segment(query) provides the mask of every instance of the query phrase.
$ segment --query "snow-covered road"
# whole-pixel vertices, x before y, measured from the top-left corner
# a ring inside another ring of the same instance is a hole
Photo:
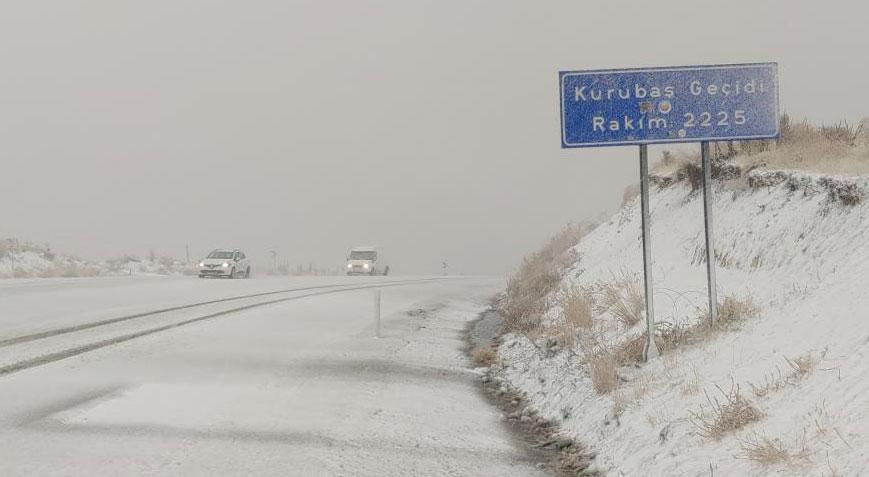
[[[500,280],[473,278],[383,285],[383,339],[373,339],[372,289],[345,289],[398,279],[325,278],[228,280],[106,278],[102,279],[10,281],[0,284],[0,340],[153,310],[228,297],[315,286],[342,285],[324,294],[305,296],[315,290],[287,292],[274,297],[293,299],[199,321],[0,376],[0,475],[536,475],[535,462],[512,441],[497,412],[477,394],[473,373],[467,369],[462,350],[462,329],[503,285]],[[184,319],[250,303],[251,297],[234,303],[214,304],[140,318],[102,328],[53,336],[55,348],[112,335],[159,320]]]

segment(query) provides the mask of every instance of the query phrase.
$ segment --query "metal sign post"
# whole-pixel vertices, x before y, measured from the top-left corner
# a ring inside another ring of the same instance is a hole
[[[717,141],[777,138],[779,133],[778,92],[778,69],[775,63],[571,71],[559,72],[561,136],[561,148],[640,145],[644,276],[645,282],[647,329],[646,360],[656,355],[650,243],[649,185],[647,144],[701,142],[707,267],[710,323],[714,325],[717,318],[717,297],[711,203],[711,172],[708,141]]]
[[[650,220],[649,185],[647,145],[639,145],[640,159],[642,231],[643,259],[644,268],[645,300],[647,331],[647,337],[643,355],[644,362],[657,357],[659,353],[655,340],[655,329],[651,253]]]
[[[709,305],[709,314],[710,326],[715,326],[717,319],[717,292],[715,270],[715,255],[714,251],[711,195],[712,180],[711,167],[709,155],[709,144],[706,140],[701,143],[701,157],[703,177],[703,200],[704,210],[705,232],[706,261],[707,265],[707,285]]]

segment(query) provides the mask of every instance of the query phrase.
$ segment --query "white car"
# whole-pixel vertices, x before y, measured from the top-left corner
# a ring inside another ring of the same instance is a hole
[[[232,250],[226,249],[215,249],[204,258],[199,264],[199,277],[249,278],[251,271],[250,264],[244,253],[237,249]]]

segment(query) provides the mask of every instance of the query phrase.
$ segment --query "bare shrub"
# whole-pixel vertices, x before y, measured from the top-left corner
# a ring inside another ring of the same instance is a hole
[[[623,194],[621,206],[624,207],[640,195],[641,191],[639,184],[633,184],[628,186],[624,189]]]
[[[747,399],[741,395],[739,386],[733,383],[730,391],[726,392],[718,386],[715,386],[722,395],[724,399],[711,398],[706,394],[707,401],[711,409],[698,412],[691,412],[691,421],[698,429],[702,436],[717,440],[729,433],[739,429],[750,423],[758,421],[762,418],[761,412]]]
[[[628,329],[641,321],[645,307],[645,297],[643,288],[639,278],[623,272],[620,276],[613,277],[610,282],[598,282],[595,287],[595,292],[597,296],[596,309],[598,313],[609,313]]]
[[[652,175],[659,177],[666,177],[675,179],[676,173],[682,166],[685,162],[689,162],[692,160],[699,160],[699,155],[691,154],[686,154],[683,152],[676,154],[668,150],[664,150],[660,158],[652,167]]]
[[[743,457],[756,462],[764,466],[779,465],[784,465],[792,467],[809,463],[809,452],[804,439],[798,442],[794,449],[790,449],[779,439],[773,439],[763,436],[755,435],[747,439],[740,441]]]
[[[614,354],[617,363],[622,366],[631,365],[642,362],[644,350],[645,350],[646,338],[644,335],[639,335],[622,342],[616,347]]]
[[[675,177],[678,182],[687,181],[691,187],[691,191],[697,191],[702,186],[703,174],[700,165],[694,161],[687,161],[682,163],[676,171]]]
[[[519,270],[508,278],[506,295],[500,306],[507,329],[514,332],[529,333],[538,330],[546,305],[546,297],[557,288],[565,271],[577,258],[569,252],[589,230],[589,226],[580,225],[567,227],[550,239],[540,250],[525,258]]]
[[[497,357],[496,351],[493,347],[485,345],[475,347],[471,353],[472,362],[477,366],[482,367],[490,367],[495,361]]]

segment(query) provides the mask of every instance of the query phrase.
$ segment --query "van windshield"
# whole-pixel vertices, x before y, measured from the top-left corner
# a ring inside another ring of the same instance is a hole
[[[350,255],[350,259],[355,260],[376,260],[378,254],[374,251],[351,251]]]

